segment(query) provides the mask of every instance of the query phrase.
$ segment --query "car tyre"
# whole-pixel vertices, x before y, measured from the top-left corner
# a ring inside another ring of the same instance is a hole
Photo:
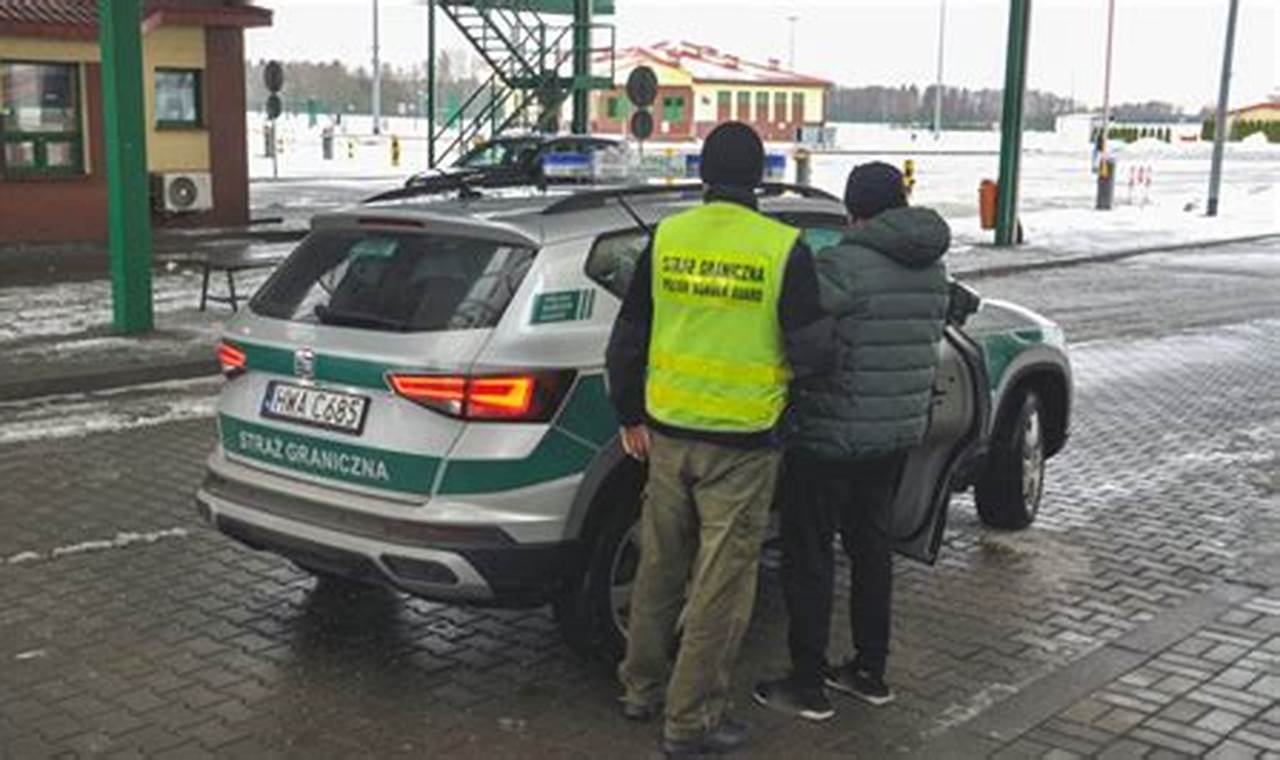
[[[553,602],[553,612],[564,639],[575,652],[587,659],[594,659],[611,666],[621,660],[626,648],[626,614],[639,560],[639,536],[640,494],[634,493],[622,497],[619,501],[602,505],[605,513],[589,544],[585,571],[580,582]]]
[[[999,422],[984,471],[976,483],[975,500],[979,517],[988,527],[1015,531],[1028,527],[1036,518],[1042,500],[1046,457],[1044,419],[1041,401],[1035,392],[1027,390],[1015,404],[1012,412]]]

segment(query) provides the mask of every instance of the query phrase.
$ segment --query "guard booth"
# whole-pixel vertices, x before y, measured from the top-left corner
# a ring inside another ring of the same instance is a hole
[[[107,238],[107,179],[103,111],[103,90],[97,3],[92,0],[42,0],[38,2],[0,3],[0,210],[0,242],[99,241]],[[144,123],[154,227],[245,225],[249,220],[243,30],[270,25],[272,12],[250,4],[220,0],[157,0],[144,4],[142,28]]]

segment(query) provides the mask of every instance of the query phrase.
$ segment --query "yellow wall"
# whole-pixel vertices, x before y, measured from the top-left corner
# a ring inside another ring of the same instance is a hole
[[[1260,106],[1241,111],[1231,116],[1228,122],[1243,121],[1248,122],[1252,121],[1269,122],[1273,122],[1280,121],[1280,107],[1274,106]]]
[[[99,58],[97,42],[92,41],[66,40],[5,36],[0,36],[0,60],[67,62],[97,62]]]
[[[160,26],[145,35],[143,55],[147,158],[149,171],[206,171],[210,170],[209,137],[207,129],[156,130],[155,125],[155,69],[169,67],[206,70],[205,34],[202,27]],[[92,41],[0,36],[0,60],[96,63],[99,59],[98,44]],[[90,166],[87,113],[85,107],[85,75],[81,68],[81,108],[84,120],[85,143],[84,147],[86,172]],[[202,76],[202,88],[207,92],[206,76]],[[207,121],[207,101],[201,108]]]
[[[155,69],[172,67],[204,70],[206,66],[205,36],[203,27],[170,27],[162,26],[151,31],[144,39],[144,88],[146,119],[149,126],[147,134],[147,152],[149,169],[154,172],[175,171],[208,171],[210,167],[208,131],[203,129],[156,130],[155,125]],[[202,75],[201,87],[207,91],[206,77]],[[207,120],[207,105],[202,104],[202,112]]]

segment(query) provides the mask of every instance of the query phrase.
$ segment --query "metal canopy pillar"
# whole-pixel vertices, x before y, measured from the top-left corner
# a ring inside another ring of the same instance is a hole
[[[1216,115],[1207,210],[1207,216],[1213,217],[1218,215],[1225,142],[1228,137],[1227,119],[1233,52],[1239,6],[1239,0],[1231,0],[1229,8],[1224,53]]]
[[[436,130],[436,0],[428,0],[428,28],[427,75],[427,143],[428,167],[434,169],[436,164],[435,136]]]
[[[592,0],[574,0],[573,67],[573,110],[571,131],[575,134],[586,134],[589,129],[589,109],[590,97]]]
[[[1002,247],[1012,246],[1016,243],[1018,222],[1018,198],[1028,52],[1028,42],[1032,0],[1011,0],[1001,129],[1002,135],[1000,156],[999,187],[997,211],[996,245]]]
[[[99,13],[105,144],[108,187],[109,252],[113,299],[113,323],[116,330],[126,335],[148,332],[154,325],[151,272],[151,237],[145,137],[141,20],[141,0],[111,0],[98,3]]]

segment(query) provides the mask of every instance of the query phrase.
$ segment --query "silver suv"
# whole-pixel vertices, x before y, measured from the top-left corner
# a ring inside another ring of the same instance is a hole
[[[384,584],[432,600],[511,606],[552,604],[567,639],[581,650],[614,655],[621,647],[638,551],[635,527],[645,472],[621,453],[603,372],[604,347],[639,254],[659,219],[701,202],[695,186],[636,186],[559,192],[513,189],[399,195],[314,219],[312,231],[227,327],[218,351],[226,381],[218,407],[219,440],[196,498],[201,512],[218,530],[248,546],[277,553],[328,583]],[[1000,528],[1023,528],[1033,521],[1041,500],[1045,460],[1064,447],[1071,404],[1071,374],[1062,331],[1052,322],[1016,305],[986,300],[956,284],[927,441],[913,451],[897,497],[895,533],[901,553],[931,563],[938,555],[950,494],[974,486],[981,519]],[[815,250],[829,244],[846,220],[838,199],[810,188],[766,184],[760,191],[760,211],[800,228]]]

